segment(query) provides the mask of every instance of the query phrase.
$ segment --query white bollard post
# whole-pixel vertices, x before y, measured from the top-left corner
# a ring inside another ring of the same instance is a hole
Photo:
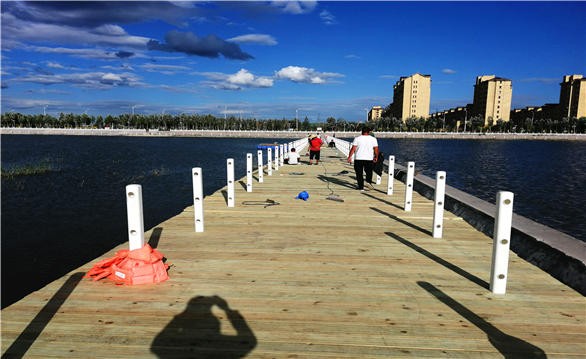
[[[394,169],[395,161],[395,157],[391,154],[388,159],[388,182],[387,195],[392,195],[393,193]]]
[[[514,195],[512,192],[500,191],[497,195],[497,210],[496,210],[493,240],[493,252],[491,270],[490,290],[496,294],[505,294],[508,275],[508,269],[509,253],[511,233]]]
[[[128,227],[129,249],[131,250],[143,248],[145,242],[144,237],[143,205],[142,198],[142,189],[141,185],[136,184],[126,185],[126,195],[127,211]]]
[[[269,148],[267,148],[267,171],[268,176],[272,176],[272,150],[269,146]]]
[[[264,179],[263,158],[263,154],[262,150],[258,150],[257,152],[258,172],[258,181],[259,183],[263,183]]]
[[[280,162],[280,166],[284,166],[284,156],[287,150],[286,149],[286,144],[282,144],[279,146],[280,150],[280,154],[279,158]]]
[[[275,171],[278,171],[279,169],[280,160],[279,159],[279,146],[275,146],[274,149],[275,149],[274,156],[274,161]]]
[[[378,185],[380,185],[382,181],[382,180],[381,176],[377,174],[376,177],[376,182],[374,182]]]
[[[251,153],[247,153],[247,182],[246,186],[247,192],[252,192],[252,180],[253,164],[252,155]]]
[[[411,211],[412,207],[413,185],[414,171],[415,167],[415,163],[413,162],[408,162],[407,171],[406,186],[404,206],[404,211]]]
[[[234,207],[235,200],[234,195],[234,161],[232,158],[228,158],[227,161],[227,203],[228,207]]]
[[[438,171],[436,174],[436,182],[434,198],[433,225],[432,234],[433,232],[433,238],[442,238],[443,230],[443,216],[445,196],[446,172],[442,171]]]
[[[194,204],[194,218],[195,232],[204,232],[204,223],[203,200],[203,186],[202,169],[198,167],[192,168]]]

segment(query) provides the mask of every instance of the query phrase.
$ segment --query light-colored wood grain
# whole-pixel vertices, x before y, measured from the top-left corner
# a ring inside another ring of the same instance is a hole
[[[507,295],[492,295],[488,289],[492,240],[449,212],[444,215],[444,239],[431,238],[432,203],[415,193],[412,212],[403,212],[404,185],[396,181],[393,196],[386,196],[386,175],[375,190],[363,193],[356,191],[353,169],[335,149],[322,150],[323,165],[282,166],[261,184],[254,182],[251,194],[236,182],[236,208],[227,208],[222,190],[204,199],[205,233],[194,233],[193,207],[147,231],[145,239],[159,231],[158,248],[171,264],[169,280],[160,284],[129,287],[115,285],[107,280],[95,282],[86,279],[67,284],[69,278],[89,271],[94,261],[2,310],[2,349],[3,357],[52,358],[238,358],[346,358],[586,358],[586,302],[583,296],[511,253]],[[242,316],[237,321],[213,301],[217,295]],[[263,201],[268,199],[281,203],[275,206],[242,205],[242,201]],[[238,332],[234,327],[244,320],[251,332]],[[294,198],[303,189],[311,195],[307,202]],[[326,200],[330,194],[338,194],[345,202]],[[123,244],[97,259],[111,257]]]

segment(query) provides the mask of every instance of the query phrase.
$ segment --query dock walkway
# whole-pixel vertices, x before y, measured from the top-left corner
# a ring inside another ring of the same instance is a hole
[[[170,280],[159,284],[128,287],[118,286],[107,280],[96,282],[80,278],[97,260],[113,256],[117,250],[128,248],[127,242],[1,311],[3,358],[446,358],[586,358],[586,300],[582,295],[511,253],[507,295],[495,295],[488,290],[493,240],[449,212],[444,213],[443,239],[431,237],[433,203],[414,192],[412,212],[403,211],[404,185],[396,180],[392,197],[386,194],[386,181],[367,192],[356,191],[353,168],[345,162],[345,157],[334,149],[323,148],[321,164],[308,166],[306,156],[301,165],[281,167],[261,183],[254,181],[252,192],[247,193],[243,182],[236,183],[236,206],[228,209],[223,189],[204,199],[205,232],[194,233],[193,207],[147,231],[145,238],[168,258]],[[303,189],[310,194],[308,201],[294,199]],[[344,202],[328,200],[329,195],[338,195]],[[273,200],[279,205],[262,205]]]

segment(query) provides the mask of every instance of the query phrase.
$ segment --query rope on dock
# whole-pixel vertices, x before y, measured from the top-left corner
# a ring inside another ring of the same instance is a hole
[[[279,205],[280,205],[280,203],[270,199],[266,199],[265,201],[244,201],[243,200],[242,205],[263,205],[264,207],[265,208],[270,206]]]
[[[340,195],[334,193],[334,190],[330,188],[330,182],[328,178],[328,175],[327,168],[322,160],[322,166],[324,169],[324,177],[327,183],[327,189],[330,190],[330,194],[326,197],[326,199],[338,202],[344,202],[344,201],[340,196]],[[335,176],[342,174],[346,174],[349,172],[345,170],[344,170],[337,174],[332,175]]]

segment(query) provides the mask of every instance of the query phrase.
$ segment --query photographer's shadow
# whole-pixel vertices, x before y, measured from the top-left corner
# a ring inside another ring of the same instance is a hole
[[[256,337],[242,316],[238,311],[230,309],[226,301],[220,297],[216,296],[205,297],[198,296],[191,299],[183,312],[175,316],[160,333],[156,336],[151,345],[151,351],[160,358],[243,358],[255,348],[257,343]],[[236,335],[226,335],[221,333],[221,321],[213,314],[212,309],[214,305],[222,310],[236,332]]]

